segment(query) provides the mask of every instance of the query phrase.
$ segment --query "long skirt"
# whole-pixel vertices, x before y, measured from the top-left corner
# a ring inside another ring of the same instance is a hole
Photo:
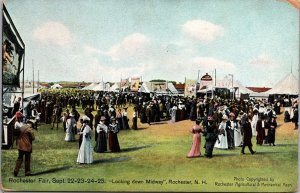
[[[275,129],[269,129],[268,132],[266,139],[266,143],[273,144],[275,143]]]
[[[123,130],[123,121],[122,117],[118,118],[117,117],[117,122],[119,129],[119,130]]]
[[[80,147],[77,159],[77,163],[85,163],[89,164],[93,162],[93,158],[92,153],[93,149],[92,147],[92,143],[91,139],[87,138],[84,135],[82,141],[82,142]]]
[[[224,134],[219,135],[219,141],[216,141],[215,146],[216,148],[223,149],[228,149],[228,144],[227,133],[225,129],[225,134],[223,135]]]
[[[109,132],[108,138],[109,144],[109,148],[111,152],[120,152],[120,148],[118,140],[117,133]]]
[[[257,137],[256,135],[257,143],[257,144],[262,145],[265,138],[265,130],[263,129],[258,131],[257,132]]]
[[[137,128],[137,117],[135,117],[131,120],[133,121],[132,129],[136,130]]]
[[[199,133],[195,133],[193,136],[193,141],[191,149],[187,156],[187,157],[191,158],[192,157],[199,157],[201,154],[200,149],[201,141],[201,137]]]
[[[127,116],[123,116],[122,121],[123,125],[123,129],[129,129],[128,119]]]
[[[94,149],[95,152],[98,153],[102,153],[106,151],[107,151],[107,140],[106,133],[102,131],[98,134],[98,136],[95,148]]]

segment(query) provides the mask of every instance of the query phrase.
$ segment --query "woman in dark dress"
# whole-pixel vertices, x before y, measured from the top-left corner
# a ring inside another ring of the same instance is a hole
[[[137,109],[135,106],[134,109],[132,121],[133,122],[132,125],[132,129],[137,130],[137,112],[138,114]]]
[[[120,152],[120,147],[119,145],[117,133],[119,132],[118,125],[116,122],[116,119],[113,117],[111,117],[111,119],[112,123],[109,125],[108,130],[108,134],[109,148],[111,151],[112,152]]]
[[[97,136],[97,140],[96,145],[94,149],[94,151],[98,153],[102,153],[106,151],[107,151],[107,129],[108,131],[107,127],[104,122],[106,118],[103,115],[100,119],[100,123],[98,124],[96,128]]]
[[[271,120],[270,123],[266,139],[266,143],[269,143],[270,147],[271,145],[272,143],[274,147],[275,145],[275,136],[277,124],[276,119],[276,115],[273,115]]]
[[[127,107],[126,107],[122,109],[124,109],[124,111],[122,113],[122,117],[123,129],[126,129],[124,130],[129,129],[130,129],[128,122],[127,111]]]
[[[122,116],[121,109],[119,108],[117,113],[116,114],[117,123],[119,127],[119,130],[122,130],[123,128],[123,123],[122,118],[123,120]]]

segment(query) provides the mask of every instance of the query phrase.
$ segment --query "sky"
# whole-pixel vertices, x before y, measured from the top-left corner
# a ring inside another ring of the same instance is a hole
[[[35,74],[39,70],[40,81],[54,82],[59,81],[79,81],[92,82],[107,81],[116,82],[123,78],[142,77],[143,81],[148,81],[154,79],[164,79],[182,82],[186,79],[196,79],[199,71],[201,76],[207,73],[213,75],[215,68],[218,80],[233,73],[233,78],[245,86],[259,86],[272,87],[287,74],[291,72],[298,77],[299,52],[299,11],[285,0],[148,0],[132,0],[128,1],[110,0],[3,0],[17,29],[25,43],[25,79],[32,80],[32,68],[34,64]]]

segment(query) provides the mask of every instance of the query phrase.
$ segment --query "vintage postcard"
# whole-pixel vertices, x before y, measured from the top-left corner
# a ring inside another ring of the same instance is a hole
[[[299,0],[132,0],[128,1],[108,0],[5,0],[1,3],[2,17],[2,66],[1,157],[1,191],[47,191],[158,192],[298,192],[298,130],[299,32]]]

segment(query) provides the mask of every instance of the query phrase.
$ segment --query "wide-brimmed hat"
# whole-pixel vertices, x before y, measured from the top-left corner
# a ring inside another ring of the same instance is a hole
[[[85,115],[82,117],[83,121],[90,121],[90,118],[87,116]]]
[[[101,116],[100,121],[103,121],[107,119],[103,116]]]

